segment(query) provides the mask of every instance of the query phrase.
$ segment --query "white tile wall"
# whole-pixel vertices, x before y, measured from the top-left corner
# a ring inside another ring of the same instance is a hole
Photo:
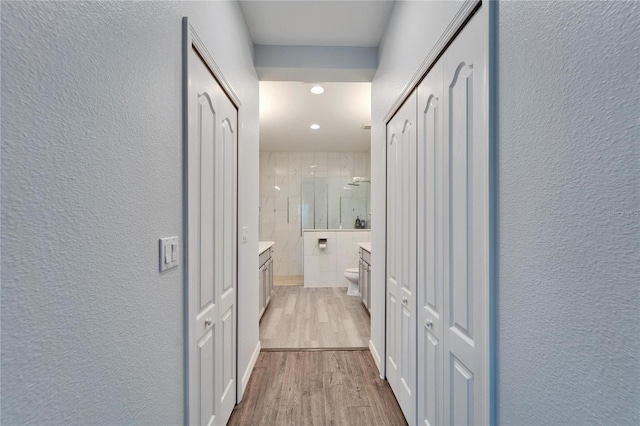
[[[274,248],[274,275],[303,275],[304,259],[304,241],[301,230],[302,177],[308,176],[325,177],[333,177],[370,176],[370,153],[356,152],[270,152],[262,151],[260,155],[260,240],[277,242]],[[341,265],[322,264],[323,272],[332,275],[327,285],[336,285],[334,267],[343,269],[337,276],[341,276],[346,259],[341,259]],[[316,221],[328,222],[326,217],[316,217]],[[344,282],[339,285],[346,285],[346,278]],[[355,266],[359,265],[356,258]],[[316,265],[320,269],[320,262]],[[274,189],[278,186],[279,190]]]
[[[341,230],[339,231],[304,231],[304,287],[344,287],[348,286],[348,281],[344,276],[344,270],[348,268],[358,268],[358,242],[370,242],[370,230]],[[321,238],[327,238],[327,248],[321,249],[317,241]]]

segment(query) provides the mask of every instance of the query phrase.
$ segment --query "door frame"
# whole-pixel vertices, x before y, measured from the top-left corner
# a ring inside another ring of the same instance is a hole
[[[497,160],[496,132],[497,128],[497,108],[496,99],[497,77],[496,73],[497,67],[497,2],[485,0],[465,0],[452,20],[402,91],[385,116],[383,121],[385,129],[385,147],[384,151],[385,165],[385,206],[389,191],[387,184],[388,173],[387,158],[388,153],[387,126],[409,97],[440,58],[459,33],[463,30],[469,20],[477,14],[481,16],[486,25],[484,58],[487,68],[487,110],[488,166],[489,175],[488,184],[489,193],[488,208],[488,231],[489,246],[488,261],[487,318],[487,345],[486,361],[488,390],[486,403],[490,425],[497,424],[496,362],[496,348],[497,334],[496,323],[497,303],[496,299],[497,271]],[[384,319],[384,343],[380,362],[381,377],[386,379],[387,336],[389,332],[386,319],[387,311],[387,263],[388,259],[387,246],[388,217],[385,208],[384,247],[384,255],[385,263],[383,268],[384,284],[383,289],[384,309],[381,315]],[[407,419],[411,424],[412,419]]]
[[[184,389],[185,425],[190,425],[189,370],[190,349],[189,340],[189,253],[188,249],[189,245],[188,234],[189,228],[188,217],[188,153],[189,131],[189,55],[191,48],[195,49],[237,111],[236,131],[238,132],[236,147],[235,188],[235,219],[236,227],[234,237],[236,242],[235,265],[235,337],[235,372],[236,382],[235,397],[237,405],[240,387],[240,382],[238,378],[238,328],[239,246],[239,226],[238,217],[239,198],[238,194],[239,180],[239,149],[240,141],[241,103],[239,98],[215,61],[194,27],[193,23],[186,16],[182,18],[182,34],[183,42],[182,46],[183,136],[182,162],[183,174],[183,207],[182,211],[183,233],[183,241],[182,245],[183,255],[183,302],[184,320],[183,325],[184,347]]]

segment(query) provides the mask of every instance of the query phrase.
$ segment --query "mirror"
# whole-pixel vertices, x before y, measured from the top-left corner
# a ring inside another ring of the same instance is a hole
[[[304,229],[370,229],[370,179],[363,177],[354,177],[350,179],[343,177],[304,177],[302,192],[302,224]]]

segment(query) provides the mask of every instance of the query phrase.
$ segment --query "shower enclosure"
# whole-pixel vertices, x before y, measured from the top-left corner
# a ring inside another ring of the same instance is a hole
[[[301,209],[303,229],[356,229],[356,223],[361,225],[358,229],[370,229],[370,179],[362,177],[354,177],[350,179],[343,177],[304,177],[302,188],[302,202]]]

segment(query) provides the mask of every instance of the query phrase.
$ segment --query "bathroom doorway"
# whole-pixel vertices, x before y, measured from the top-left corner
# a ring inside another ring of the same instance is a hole
[[[339,349],[368,349],[370,337],[370,316],[362,278],[361,244],[370,244],[370,82],[309,83],[296,81],[260,81],[260,189],[259,234],[262,247],[270,246],[270,264],[263,253],[262,258],[268,268],[265,280],[273,283],[272,288],[265,287],[263,300],[268,301],[261,310],[260,337],[262,350]]]

